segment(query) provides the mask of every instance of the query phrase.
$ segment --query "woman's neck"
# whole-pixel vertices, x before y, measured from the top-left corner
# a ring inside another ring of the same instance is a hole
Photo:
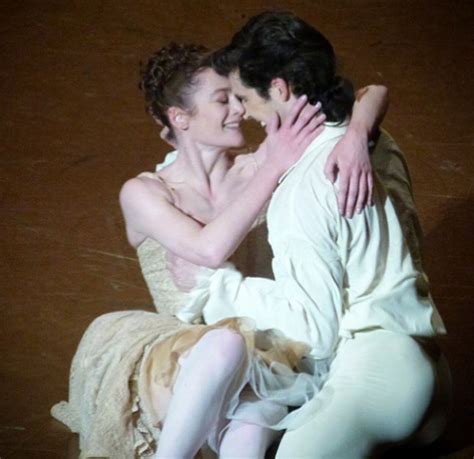
[[[184,143],[178,143],[178,156],[175,162],[172,166],[173,172],[171,180],[185,184],[210,200],[216,195],[216,190],[222,182],[231,164],[231,162],[222,148],[211,147],[203,145]]]

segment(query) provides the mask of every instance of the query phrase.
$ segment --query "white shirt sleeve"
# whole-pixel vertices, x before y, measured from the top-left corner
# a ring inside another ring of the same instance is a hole
[[[225,318],[240,316],[253,318],[258,329],[276,328],[289,338],[307,343],[312,349],[311,354],[314,358],[321,359],[329,357],[337,344],[344,302],[343,293],[345,270],[339,254],[338,239],[340,222],[334,190],[325,180],[316,168],[314,173],[306,175],[304,181],[299,182],[295,192],[286,192],[284,201],[279,196],[277,204],[273,206],[271,243],[274,256],[272,263],[275,280],[256,278],[244,278],[232,265],[213,271],[206,271],[201,278],[197,289],[191,293],[191,300],[179,316],[182,320],[191,321],[202,315],[206,323],[214,323]]]
[[[337,342],[340,318],[342,314],[341,297],[343,271],[341,263],[337,258],[321,254],[305,240],[291,240],[280,258],[274,260],[275,280],[259,278],[245,277],[230,264],[213,272],[208,270],[200,280],[198,288],[191,294],[195,297],[189,302],[194,306],[194,315],[185,316],[186,307],[179,317],[184,320],[190,321],[202,313],[206,323],[214,323],[222,319],[237,316],[253,318],[258,329],[276,328],[281,331],[289,338],[309,344],[312,348],[311,356],[320,359],[330,356]]]

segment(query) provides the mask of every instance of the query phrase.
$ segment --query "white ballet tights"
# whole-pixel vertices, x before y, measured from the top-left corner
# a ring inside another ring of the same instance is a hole
[[[173,395],[170,402],[160,437],[158,448],[154,458],[190,459],[195,456],[208,437],[217,419],[226,392],[235,377],[246,361],[246,348],[244,340],[239,334],[227,329],[216,329],[205,334],[184,358],[180,359],[180,369],[173,390]]]
[[[248,424],[238,421],[231,421],[220,444],[219,451],[219,459],[233,459],[240,458],[263,459],[267,450],[274,441],[281,435],[282,431],[277,431],[253,424]]]

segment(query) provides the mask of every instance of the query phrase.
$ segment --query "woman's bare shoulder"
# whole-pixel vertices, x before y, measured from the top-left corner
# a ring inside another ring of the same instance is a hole
[[[126,181],[121,188],[119,197],[122,207],[127,207],[131,205],[135,206],[141,202],[151,199],[156,200],[157,204],[161,201],[166,201],[171,202],[172,198],[171,193],[165,183],[158,174],[150,172],[144,172]]]
[[[162,212],[168,206],[172,205],[172,199],[171,194],[165,183],[154,173],[143,173],[126,181],[121,188],[119,198],[125,222],[127,237],[131,245],[136,248],[150,235],[142,228],[146,228],[145,222],[149,221]]]

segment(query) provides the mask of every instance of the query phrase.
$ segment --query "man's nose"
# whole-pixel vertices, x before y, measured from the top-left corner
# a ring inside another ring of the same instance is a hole
[[[233,105],[234,111],[239,115],[244,117],[245,119],[246,113],[246,112],[245,108],[241,102],[240,101],[236,101]]]

